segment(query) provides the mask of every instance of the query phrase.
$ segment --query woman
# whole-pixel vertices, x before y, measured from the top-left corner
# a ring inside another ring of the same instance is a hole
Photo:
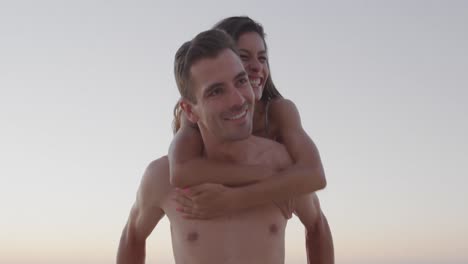
[[[264,31],[261,25],[247,17],[230,17],[219,22],[214,28],[226,31],[234,40],[238,48],[240,57],[247,72],[254,92],[256,101],[253,122],[253,134],[259,136],[275,140],[285,145],[294,162],[292,166],[280,172],[259,166],[238,165],[208,160],[202,157],[203,147],[202,138],[196,127],[192,126],[182,117],[180,109],[176,106],[175,113],[175,135],[169,151],[171,183],[177,187],[184,188],[176,199],[180,205],[178,209],[185,217],[203,219],[219,216],[237,210],[252,207],[273,201],[277,202],[287,200],[295,196],[313,192],[325,187],[326,183],[323,169],[317,149],[312,141],[302,128],[299,114],[293,102],[283,98],[274,86],[269,69],[267,50]],[[292,207],[290,202],[278,204],[287,217],[291,217]],[[241,188],[229,188],[224,186],[242,186],[247,185]]]

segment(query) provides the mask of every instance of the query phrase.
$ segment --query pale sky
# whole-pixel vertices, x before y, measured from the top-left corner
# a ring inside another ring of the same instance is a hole
[[[247,15],[263,24],[266,30],[272,76],[282,94],[296,103],[306,130],[319,147],[329,186],[319,194],[323,210],[329,221],[333,235],[337,263],[459,264],[468,262],[468,196],[466,191],[468,171],[468,1],[235,1],[223,3],[216,1],[169,2],[152,1],[16,1],[0,1],[0,257],[0,264],[91,264],[114,263],[119,239],[143,172],[149,162],[166,154],[171,138],[172,109],[178,97],[172,70],[173,56],[180,45],[226,16]],[[153,232],[147,246],[148,263],[173,263],[168,220],[164,218]],[[304,229],[296,218],[287,224],[286,263],[305,263]]]

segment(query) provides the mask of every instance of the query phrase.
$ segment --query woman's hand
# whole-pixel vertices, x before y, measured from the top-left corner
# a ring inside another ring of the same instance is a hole
[[[199,219],[204,220],[224,216],[236,210],[237,208],[237,204],[236,193],[234,188],[227,187],[221,184],[207,183],[202,184],[183,189],[176,189],[176,194],[174,199],[177,203],[177,210],[182,214],[184,218],[191,219]]]

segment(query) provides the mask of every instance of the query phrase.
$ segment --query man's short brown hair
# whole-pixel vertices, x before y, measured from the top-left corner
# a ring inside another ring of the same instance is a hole
[[[196,104],[196,98],[190,80],[191,79],[190,72],[192,65],[198,61],[205,58],[216,58],[224,49],[230,49],[238,55],[238,52],[234,43],[231,37],[223,31],[216,29],[212,29],[200,33],[192,40],[184,43],[178,50],[175,55],[174,68],[175,79],[180,93],[181,97],[186,99]]]

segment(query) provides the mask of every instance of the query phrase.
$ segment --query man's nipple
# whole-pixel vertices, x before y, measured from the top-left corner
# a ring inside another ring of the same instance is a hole
[[[194,231],[189,233],[188,233],[187,237],[187,241],[192,242],[194,242],[198,240],[199,236],[198,232]]]
[[[270,234],[272,234],[273,235],[278,233],[279,229],[277,225],[276,224],[272,224],[269,226],[269,230]]]

